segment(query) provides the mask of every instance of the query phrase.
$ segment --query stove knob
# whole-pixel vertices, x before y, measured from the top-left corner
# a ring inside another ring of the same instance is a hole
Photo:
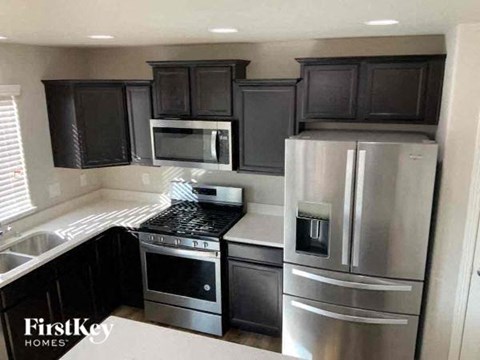
[[[154,235],[150,235],[149,238],[149,240],[153,242],[154,240],[155,242],[155,236]]]
[[[193,246],[196,247],[198,246],[198,241],[193,241]]]
[[[203,245],[204,248],[208,248],[209,245],[208,242],[204,242]]]
[[[177,246],[181,244],[181,240],[180,239],[176,239],[175,242]]]

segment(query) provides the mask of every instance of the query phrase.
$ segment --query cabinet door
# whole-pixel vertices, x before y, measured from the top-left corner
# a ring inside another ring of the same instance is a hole
[[[359,64],[344,64],[334,65],[330,64],[326,65],[305,66],[303,75],[302,94],[302,119],[353,119],[356,117],[357,95],[359,68]]]
[[[9,346],[12,359],[19,360],[36,360],[57,359],[65,352],[67,347],[61,346],[64,339],[52,336],[41,336],[37,335],[38,331],[32,329],[32,336],[25,336],[26,327],[25,318],[37,319],[44,318],[44,324],[51,324],[61,320],[55,286],[52,279],[52,285],[48,287],[40,289],[34,292],[17,304],[3,313],[5,328],[4,336],[8,339]],[[33,342],[47,340],[57,343],[58,347],[50,346],[35,346]]]
[[[136,85],[128,86],[127,84],[126,93],[129,123],[131,152],[132,163],[144,165],[152,165],[152,149],[150,131],[150,120],[152,116],[151,91],[150,85]]]
[[[237,102],[240,118],[240,170],[263,173],[283,174],[284,168],[285,139],[292,135],[294,131],[295,115],[295,86],[245,86],[241,85],[237,95]]]
[[[282,292],[282,268],[255,264],[228,259],[229,277],[230,317],[231,325],[243,328],[247,330],[260,332],[278,336],[281,332]]]
[[[123,85],[82,85],[76,87],[75,92],[76,111],[78,127],[78,132],[77,136],[81,137],[82,156],[83,167],[94,167],[112,165],[129,164],[129,147],[126,111],[124,97]]]
[[[362,95],[362,111],[364,119],[405,120],[418,122],[424,120],[427,81],[428,73],[428,62],[424,61],[418,62],[367,63],[366,62],[364,70],[364,85]]]
[[[190,116],[190,100],[189,67],[159,67],[154,69],[154,117],[175,116]]]
[[[121,303],[120,292],[120,280],[118,275],[119,271],[117,237],[114,232],[109,232],[94,239],[95,259],[94,274],[95,280],[95,293],[97,308],[97,320],[101,321],[111,314]]]
[[[193,74],[192,92],[193,106],[193,116],[215,116],[228,117],[232,116],[232,69],[228,66],[198,66],[192,68]]]
[[[119,254],[120,270],[119,274],[121,287],[122,304],[139,308],[143,308],[143,291],[142,278],[141,263],[139,242],[136,237],[126,232],[122,232],[118,234],[119,248]]]

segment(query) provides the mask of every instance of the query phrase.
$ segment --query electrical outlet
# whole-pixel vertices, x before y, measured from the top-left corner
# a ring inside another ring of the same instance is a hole
[[[60,183],[56,183],[49,185],[48,191],[49,189],[49,194],[50,198],[52,198],[59,197],[61,194],[61,190]]]
[[[84,187],[88,185],[88,179],[86,174],[81,174],[80,179],[80,183],[81,187]]]
[[[143,173],[142,176],[142,181],[143,185],[150,185],[150,175],[147,173]]]

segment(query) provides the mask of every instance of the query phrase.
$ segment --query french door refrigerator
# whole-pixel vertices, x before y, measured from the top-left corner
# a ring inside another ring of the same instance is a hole
[[[300,358],[329,360],[414,359],[424,282],[437,156],[437,145],[422,134],[318,131],[310,131],[286,140],[285,201],[285,237],[282,353]]]

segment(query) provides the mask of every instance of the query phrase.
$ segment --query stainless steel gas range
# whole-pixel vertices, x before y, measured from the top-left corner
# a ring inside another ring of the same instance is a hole
[[[172,181],[170,196],[172,200],[172,205],[156,216],[141,225],[138,234],[140,241],[145,307],[145,315],[148,320],[220,336],[224,333],[222,291],[222,247],[220,241],[222,237],[244,214],[243,190],[239,188],[211,186]]]

